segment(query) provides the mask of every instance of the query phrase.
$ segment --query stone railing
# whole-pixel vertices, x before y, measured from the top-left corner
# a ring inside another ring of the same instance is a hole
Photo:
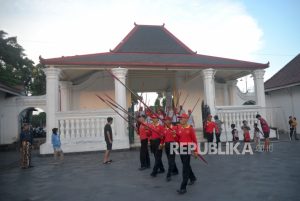
[[[243,105],[245,106],[222,106],[216,107],[216,112],[218,115],[220,120],[224,122],[223,127],[223,132],[222,130],[223,135],[221,135],[221,141],[231,141],[232,139],[231,128],[231,124],[235,124],[237,126],[235,127],[239,132],[240,139],[243,139],[243,133],[241,129],[243,119],[244,120],[246,120],[251,130],[251,137],[252,137],[253,129],[253,125],[257,122],[256,115],[257,114],[261,112],[261,107],[257,106],[252,106],[246,105],[248,106]]]
[[[56,115],[57,118],[59,131],[61,136],[61,140],[64,145],[69,143],[73,144],[95,142],[104,141],[104,127],[107,121],[107,117],[111,117],[115,118],[117,116],[116,113],[110,110],[99,110],[95,111],[78,111],[58,112]],[[113,134],[116,127],[114,123],[112,126]]]

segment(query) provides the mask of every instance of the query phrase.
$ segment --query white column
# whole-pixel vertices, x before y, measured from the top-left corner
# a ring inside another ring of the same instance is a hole
[[[233,106],[236,105],[236,96],[237,82],[239,81],[235,80],[229,80],[231,81],[227,81],[227,85],[229,89],[229,105]]]
[[[265,99],[264,82],[264,78],[265,70],[259,69],[261,70],[254,70],[253,73],[252,72],[255,87],[256,101],[256,103],[257,105],[262,107],[260,113],[265,119],[266,117],[266,110],[265,108],[266,104]]]
[[[116,116],[118,117],[114,120],[114,124],[117,124],[116,128],[115,133],[116,131],[117,139],[121,141],[118,143],[115,145],[120,146],[117,148],[128,148],[130,147],[129,142],[128,129],[127,131],[128,124],[126,121],[119,116]],[[115,87],[115,99],[118,104],[127,109],[127,104],[126,89],[118,80],[114,79]],[[124,84],[126,84],[126,77],[128,70],[128,69],[118,67],[120,68],[116,68],[112,69],[112,73]],[[125,114],[123,113],[120,111],[121,114]]]
[[[211,114],[214,115],[215,115],[215,86],[214,77],[216,72],[214,69],[208,68],[210,69],[206,69],[202,70],[202,74],[204,83],[204,100],[205,104],[207,104],[210,108]]]
[[[224,98],[224,105],[227,105],[225,106],[229,105],[229,96],[228,87],[227,83],[225,83],[223,84]]]
[[[49,67],[44,69],[44,71],[46,75],[46,126],[47,130],[46,143],[49,144],[51,143],[51,138],[52,128],[59,126],[56,120],[56,113],[58,110],[58,103],[59,81],[59,77],[61,70],[53,67]]]
[[[256,104],[262,107],[264,107],[266,106],[265,99],[264,82],[264,78],[265,70],[254,70],[252,74],[253,76],[255,88],[256,96]]]
[[[61,111],[69,111],[70,109],[71,92],[71,90],[72,82],[66,81],[60,81],[59,86],[60,86],[60,90],[61,96],[60,94],[61,101],[60,99],[61,107]]]

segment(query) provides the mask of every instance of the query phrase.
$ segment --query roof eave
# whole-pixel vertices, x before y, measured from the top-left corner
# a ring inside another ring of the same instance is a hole
[[[265,88],[265,92],[268,92],[278,90],[284,89],[296,86],[299,86],[300,85],[300,81],[299,83],[295,83],[287,85],[275,87],[267,88]]]

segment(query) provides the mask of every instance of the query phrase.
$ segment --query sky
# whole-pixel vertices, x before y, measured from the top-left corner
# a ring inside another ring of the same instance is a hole
[[[61,0],[0,0],[0,30],[4,30],[10,36],[17,36],[19,44],[23,46],[26,55],[37,64],[39,55],[45,58],[107,52],[118,44],[134,26],[134,22],[140,24],[162,25],[164,22],[166,28],[190,48],[200,54],[252,61],[263,63],[270,62],[270,67],[266,69],[265,80],[269,78],[297,55],[300,51],[300,28],[299,24],[300,18],[300,1],[295,0],[172,0]]]

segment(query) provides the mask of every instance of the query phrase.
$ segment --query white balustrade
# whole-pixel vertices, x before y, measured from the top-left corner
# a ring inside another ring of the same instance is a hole
[[[261,109],[261,107],[257,106],[250,106],[246,105],[248,106],[228,106],[216,107],[216,112],[220,119],[220,120],[224,122],[223,127],[224,125],[223,133],[221,136],[221,141],[227,141],[225,140],[231,141],[232,139],[231,128],[231,124],[235,124],[236,126],[235,128],[238,130],[240,139],[241,141],[243,138],[243,133],[241,129],[243,119],[247,121],[250,128],[250,132],[252,135],[253,131],[254,123],[257,123],[256,114],[260,113]]]
[[[116,118],[117,114],[111,111],[104,110],[102,111],[79,111],[57,112],[57,118],[59,127],[59,131],[61,135],[61,139],[62,143],[76,143],[102,141],[104,140],[104,127],[107,121],[107,117],[111,117]],[[113,124],[112,126],[113,134],[117,125]]]

